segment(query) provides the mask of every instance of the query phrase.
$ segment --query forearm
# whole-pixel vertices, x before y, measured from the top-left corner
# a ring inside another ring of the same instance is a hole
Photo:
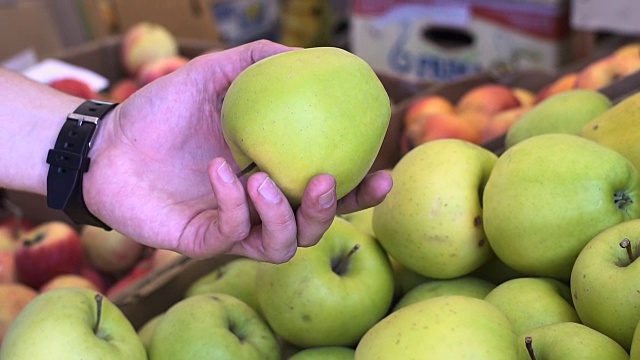
[[[46,195],[46,179],[48,168],[46,161],[48,151],[54,144],[61,127],[65,120],[68,113],[72,112],[83,100],[57,91],[47,86],[30,80],[16,73],[0,68],[0,141],[4,153],[0,157],[0,187],[10,189],[31,192]]]

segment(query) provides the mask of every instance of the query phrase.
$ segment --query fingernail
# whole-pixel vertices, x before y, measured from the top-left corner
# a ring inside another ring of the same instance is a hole
[[[229,164],[225,161],[218,167],[217,172],[221,179],[226,183],[231,183],[235,180],[235,176]]]
[[[319,197],[318,201],[321,207],[325,208],[329,208],[330,207],[334,204],[335,200],[335,192],[333,186],[329,191],[323,194]]]
[[[281,197],[280,192],[273,180],[268,177],[263,180],[263,181],[258,188],[258,191],[263,198],[272,204],[276,204],[280,201]]]

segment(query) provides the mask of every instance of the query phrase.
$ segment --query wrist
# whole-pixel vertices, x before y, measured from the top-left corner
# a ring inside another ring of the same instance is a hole
[[[46,162],[49,164],[47,179],[47,203],[50,208],[61,210],[71,219],[78,224],[85,224],[109,228],[87,208],[84,196],[84,176],[91,166],[89,151],[103,120],[109,112],[115,108],[116,104],[94,100],[85,101],[67,116],[55,142],[55,146],[48,151]]]

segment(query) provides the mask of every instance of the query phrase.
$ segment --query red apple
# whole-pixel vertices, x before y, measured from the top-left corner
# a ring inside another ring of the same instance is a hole
[[[492,116],[502,111],[510,108],[519,107],[521,104],[519,99],[510,87],[500,84],[483,84],[475,87],[467,91],[456,103],[455,111],[459,114],[469,112],[479,112],[488,116]]]
[[[49,86],[65,93],[85,99],[94,99],[98,98],[98,94],[86,83],[80,80],[72,78],[63,78],[54,80],[49,83]]]
[[[145,246],[131,238],[114,230],[107,231],[99,227],[91,226],[83,226],[80,232],[80,238],[83,246],[86,259],[89,264],[99,271],[118,276],[123,274],[134,266],[140,259],[143,255],[143,250]]]
[[[58,288],[63,288],[76,287],[85,288],[93,290],[100,292],[101,290],[89,279],[83,276],[75,274],[62,274],[56,276],[47,282],[38,290],[42,293]]]
[[[144,64],[154,61],[158,59],[165,58],[178,54],[178,47],[177,40],[169,30],[162,25],[150,22],[140,22],[127,29],[123,37],[121,51],[121,60],[124,67],[130,75],[135,75]]]
[[[562,92],[571,90],[576,88],[576,81],[578,76],[578,72],[570,72],[560,77],[551,83],[547,85],[540,90],[536,96],[534,103],[535,104],[539,103],[548,98],[554,95]]]
[[[145,64],[138,70],[137,81],[140,86],[143,86],[178,69],[187,63],[188,59],[179,55],[159,59]]]
[[[135,79],[130,78],[126,78],[120,80],[113,84],[113,85],[109,91],[108,97],[111,102],[120,103],[124,101],[130,97],[134,93],[139,89],[139,86]]]
[[[17,280],[15,265],[14,255],[13,251],[4,250],[0,250],[0,284],[5,283],[9,283],[16,282]]]
[[[84,257],[82,244],[77,230],[70,225],[60,221],[50,221],[39,225],[23,235],[15,252],[15,259],[17,276],[19,281],[36,289],[57,275],[69,273],[77,273],[84,264]]]
[[[106,294],[108,298],[113,300],[119,296],[130,287],[150,274],[153,269],[153,260],[149,257],[139,262],[134,268],[121,278],[115,282],[112,286],[107,289]]]
[[[104,293],[114,282],[114,278],[107,274],[101,272],[87,265],[78,271],[80,275],[88,279],[98,288],[100,292]]]
[[[38,295],[37,291],[23,284],[15,283],[9,283],[5,284],[0,284],[0,345],[8,328],[25,306]]]

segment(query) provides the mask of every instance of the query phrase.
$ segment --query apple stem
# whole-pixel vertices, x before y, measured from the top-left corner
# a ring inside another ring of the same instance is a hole
[[[94,298],[96,302],[96,310],[97,314],[96,318],[96,322],[93,329],[95,334],[99,333],[98,332],[101,321],[102,311],[103,301],[104,299],[102,295],[98,293],[99,294],[96,294]]]
[[[360,248],[360,244],[357,243],[351,248],[349,252],[340,258],[337,263],[334,267],[334,272],[337,274],[342,274],[345,269],[344,268],[353,254]]]
[[[236,174],[236,175],[238,178],[243,176],[248,173],[252,171],[257,165],[255,162],[251,162],[249,165]]]
[[[631,248],[631,243],[629,239],[627,237],[620,242],[620,246],[626,250],[629,259],[632,263],[635,259],[635,257]]]
[[[24,240],[24,245],[28,247],[36,244],[43,240],[45,238],[46,234],[45,232],[41,232],[39,233],[38,233],[32,238]]]
[[[535,357],[534,350],[532,344],[532,337],[530,336],[526,336],[525,339],[525,346],[529,355],[531,359],[532,360],[536,360],[536,355]]]

